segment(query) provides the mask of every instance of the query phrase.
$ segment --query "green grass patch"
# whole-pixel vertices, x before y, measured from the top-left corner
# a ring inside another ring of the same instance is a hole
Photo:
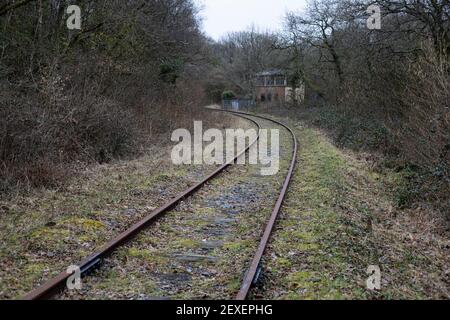
[[[361,296],[360,286],[354,279],[355,274],[351,274],[351,256],[349,252],[353,244],[348,231],[349,226],[345,224],[337,207],[344,196],[345,188],[345,174],[346,159],[335,147],[316,131],[304,127],[298,134],[300,141],[299,162],[297,166],[295,178],[290,188],[284,211],[284,219],[280,219],[278,231],[273,236],[273,247],[279,258],[267,262],[270,274],[275,280],[274,290],[281,290],[281,297],[285,299],[341,299],[347,297]],[[366,268],[365,264],[360,268]]]

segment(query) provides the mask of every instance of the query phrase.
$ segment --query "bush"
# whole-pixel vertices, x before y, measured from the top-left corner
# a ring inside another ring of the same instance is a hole
[[[222,93],[222,99],[226,100],[230,100],[236,98],[236,94],[232,91],[231,90],[227,90]]]
[[[431,170],[441,165],[450,163],[450,155],[448,151],[450,147],[450,112],[448,104],[450,100],[450,79],[449,74],[450,66],[447,59],[440,61],[432,53],[411,65],[406,74],[406,84],[399,95],[400,105],[403,117],[401,125],[392,122],[390,128],[395,137],[406,160]]]
[[[328,107],[316,108],[317,114],[312,117],[314,124],[325,129],[330,132],[336,142],[339,146],[349,148],[360,151],[377,151],[386,152],[389,139],[389,134],[386,128],[379,119],[368,117],[360,116],[346,112],[342,107]]]
[[[12,187],[21,184],[31,187],[53,187],[64,180],[64,176],[70,174],[69,164],[79,161],[90,162],[94,161],[105,162],[115,157],[121,156],[132,149],[137,135],[136,127],[133,116],[106,100],[89,96],[79,101],[76,96],[65,99],[67,102],[74,101],[66,105],[57,104],[50,106],[44,103],[48,101],[46,97],[29,95],[27,100],[14,97],[1,101],[3,107],[0,110],[0,192],[6,192]]]
[[[181,59],[172,59],[166,61],[160,65],[160,69],[159,76],[161,80],[167,83],[175,85],[178,78],[179,78],[183,68],[184,64],[183,60]]]

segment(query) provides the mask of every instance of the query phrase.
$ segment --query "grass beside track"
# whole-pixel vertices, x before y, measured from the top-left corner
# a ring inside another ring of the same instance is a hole
[[[396,179],[395,173],[376,173],[356,154],[338,149],[319,131],[300,123],[291,123],[291,128],[295,127],[300,146],[296,171],[285,203],[263,263],[264,277],[260,288],[253,291],[253,298],[279,299],[407,299],[448,298],[448,272],[449,268],[448,241],[445,237],[427,237],[426,230],[406,228],[406,217],[413,218],[416,213],[395,208],[395,195],[388,187],[390,182]],[[378,293],[366,289],[367,269],[370,265],[380,266],[382,274],[382,288]]]

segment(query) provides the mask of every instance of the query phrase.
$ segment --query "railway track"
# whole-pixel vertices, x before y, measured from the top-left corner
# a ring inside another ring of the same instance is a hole
[[[233,111],[215,110],[217,112],[226,112],[245,119],[253,123],[258,129],[258,134],[255,140],[250,143],[245,149],[238,152],[235,158],[229,161],[210,174],[201,181],[183,192],[170,201],[156,209],[143,219],[132,226],[127,230],[110,241],[98,251],[76,264],[80,269],[82,277],[86,275],[100,264],[101,261],[110,255],[118,248],[131,240],[143,230],[183,201],[193,195],[207,183],[213,179],[234,163],[237,159],[248,151],[260,139],[261,125],[251,117],[257,118],[272,122],[285,128],[291,134],[293,143],[292,158],[289,169],[271,215],[266,225],[257,250],[245,275],[238,293],[235,300],[245,300],[249,294],[252,284],[257,277],[260,270],[261,260],[268,242],[288,189],[293,173],[295,167],[298,144],[294,132],[289,127],[278,121],[265,117],[257,115]],[[59,291],[64,290],[67,280],[72,274],[65,272],[61,272],[60,274],[37,288],[33,290],[23,297],[24,300],[38,300],[49,299],[56,295]]]

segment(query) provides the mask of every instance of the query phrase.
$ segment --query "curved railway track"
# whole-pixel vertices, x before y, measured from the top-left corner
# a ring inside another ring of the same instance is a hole
[[[275,123],[283,127],[290,132],[293,140],[293,145],[292,158],[289,169],[278,198],[275,204],[274,208],[265,228],[257,250],[245,275],[239,292],[236,297],[236,300],[245,300],[258,273],[262,258],[286,194],[295,168],[298,145],[296,137],[292,129],[280,122],[266,117],[242,112],[219,110],[212,110],[218,112],[226,112],[245,119],[255,124],[258,129],[258,134],[255,140],[250,143],[246,148],[238,153],[235,158],[224,164],[198,183],[183,192],[167,203],[156,209],[143,219],[132,226],[127,230],[110,241],[98,251],[76,264],[80,269],[82,277],[87,274],[99,264],[101,260],[109,256],[116,249],[132,239],[140,232],[166,213],[175,207],[182,201],[196,193],[205,184],[217,176],[234,163],[238,158],[244,154],[260,139],[261,127],[259,123],[249,117],[258,118]],[[24,300],[39,300],[52,298],[58,291],[63,289],[67,281],[71,274],[66,272],[61,272],[60,274],[37,288],[33,290],[23,297]]]

